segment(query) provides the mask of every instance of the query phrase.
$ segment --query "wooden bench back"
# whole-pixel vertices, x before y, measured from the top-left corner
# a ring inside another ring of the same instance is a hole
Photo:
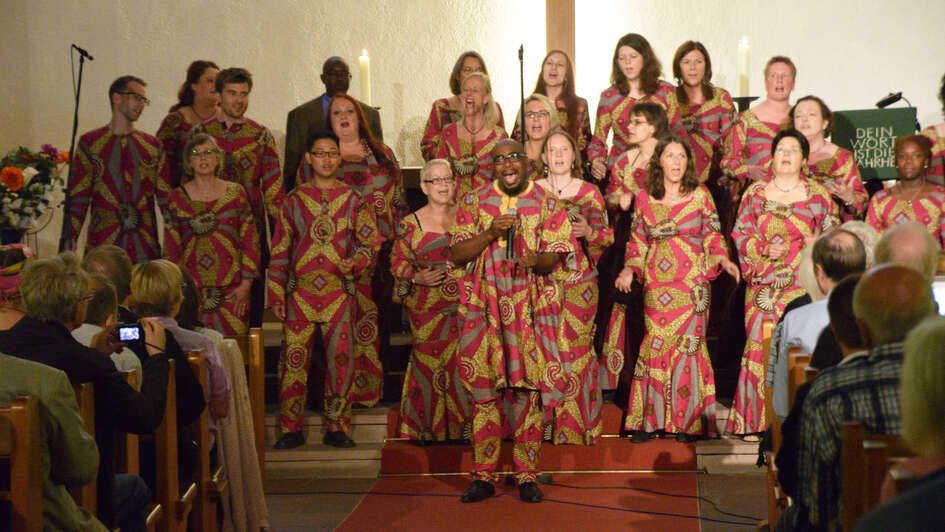
[[[894,464],[896,459],[914,455],[898,435],[867,433],[864,424],[858,420],[844,423],[842,436],[841,459],[841,518],[844,530],[851,530],[855,524],[865,513],[878,506],[881,486],[886,473]]]
[[[91,382],[73,385],[84,431],[95,437],[95,399],[94,386]],[[71,494],[77,505],[85,509],[93,516],[97,516],[97,482],[93,481],[82,486],[76,486],[68,488],[69,493]]]
[[[0,504],[9,507],[9,522],[0,527],[15,532],[39,532],[43,530],[42,479],[38,472],[41,468],[41,434],[38,399],[30,397],[13,398],[9,407],[0,408],[0,470],[4,473],[0,480]]]

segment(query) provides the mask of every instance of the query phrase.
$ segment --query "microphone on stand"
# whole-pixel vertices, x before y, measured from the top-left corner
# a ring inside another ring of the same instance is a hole
[[[94,59],[87,51],[73,43],[71,46],[74,49],[82,56],[89,60],[89,61],[93,61]]]
[[[902,92],[898,92],[894,93],[891,93],[876,103],[876,107],[881,109],[899,101],[902,97]]]
[[[507,245],[506,250],[506,258],[511,261],[514,257],[514,248],[513,244],[515,231],[515,223],[507,229],[506,242]],[[516,215],[516,209],[513,205],[505,214]]]

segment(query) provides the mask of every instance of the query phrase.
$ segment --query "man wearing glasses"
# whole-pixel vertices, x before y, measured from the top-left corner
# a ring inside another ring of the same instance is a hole
[[[348,66],[341,57],[334,56],[327,59],[324,64],[321,77],[326,89],[323,94],[291,110],[287,117],[284,165],[283,179],[286,193],[295,187],[298,170],[301,165],[303,155],[307,150],[306,142],[315,132],[330,128],[330,123],[326,117],[331,97],[337,94],[346,94],[352,77]],[[383,141],[382,129],[378,110],[368,104],[358,101],[368,121],[367,125],[377,140]]]
[[[146,82],[134,76],[127,75],[114,80],[108,91],[112,112],[112,119],[107,125],[84,134],[79,139],[68,184],[71,198],[66,229],[72,237],[67,241],[74,248],[90,207],[92,214],[88,229],[87,246],[91,248],[106,244],[116,245],[125,250],[135,263],[159,258],[161,254],[157,232],[155,205],[165,212],[170,190],[169,172],[161,141],[150,135],[135,129],[134,125],[149,102],[146,93]]]
[[[473,400],[473,481],[462,497],[462,502],[476,502],[493,496],[501,444],[501,411],[512,417],[507,422],[514,431],[514,458],[521,501],[540,502],[543,496],[536,483],[542,435],[542,408],[560,405],[568,386],[568,365],[560,359],[558,350],[560,293],[548,275],[557,266],[575,268],[573,251],[577,248],[567,214],[555,197],[528,179],[526,155],[520,142],[505,139],[492,149],[496,180],[460,198],[455,224],[449,231],[450,252],[456,265],[465,269],[460,296],[460,316],[459,373]]]

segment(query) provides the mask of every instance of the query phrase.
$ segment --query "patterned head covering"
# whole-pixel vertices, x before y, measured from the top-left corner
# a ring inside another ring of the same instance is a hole
[[[0,246],[0,258],[8,251],[18,249],[22,252],[24,256],[23,260],[0,267],[0,301],[7,301],[15,299],[19,297],[19,287],[22,277],[22,270],[27,260],[35,259],[35,254],[32,249],[22,244],[12,244]]]

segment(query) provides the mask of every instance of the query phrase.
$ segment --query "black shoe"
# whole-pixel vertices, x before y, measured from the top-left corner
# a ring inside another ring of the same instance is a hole
[[[677,442],[684,443],[692,443],[696,442],[699,438],[697,435],[693,434],[677,433],[675,438]]]
[[[323,441],[324,444],[339,448],[350,448],[356,445],[354,441],[343,431],[333,431],[325,434]]]
[[[523,502],[534,503],[541,502],[543,498],[543,495],[536,482],[526,482],[519,485],[519,490],[520,498]]]
[[[632,443],[642,443],[647,442],[650,438],[650,434],[645,431],[640,430],[632,431],[630,439]]]
[[[280,438],[274,445],[274,449],[292,449],[300,446],[304,444],[304,439],[301,432],[288,432],[283,434]]]
[[[495,488],[491,483],[481,480],[474,480],[463,494],[461,497],[461,501],[465,503],[479,502],[493,496],[495,492]]]

